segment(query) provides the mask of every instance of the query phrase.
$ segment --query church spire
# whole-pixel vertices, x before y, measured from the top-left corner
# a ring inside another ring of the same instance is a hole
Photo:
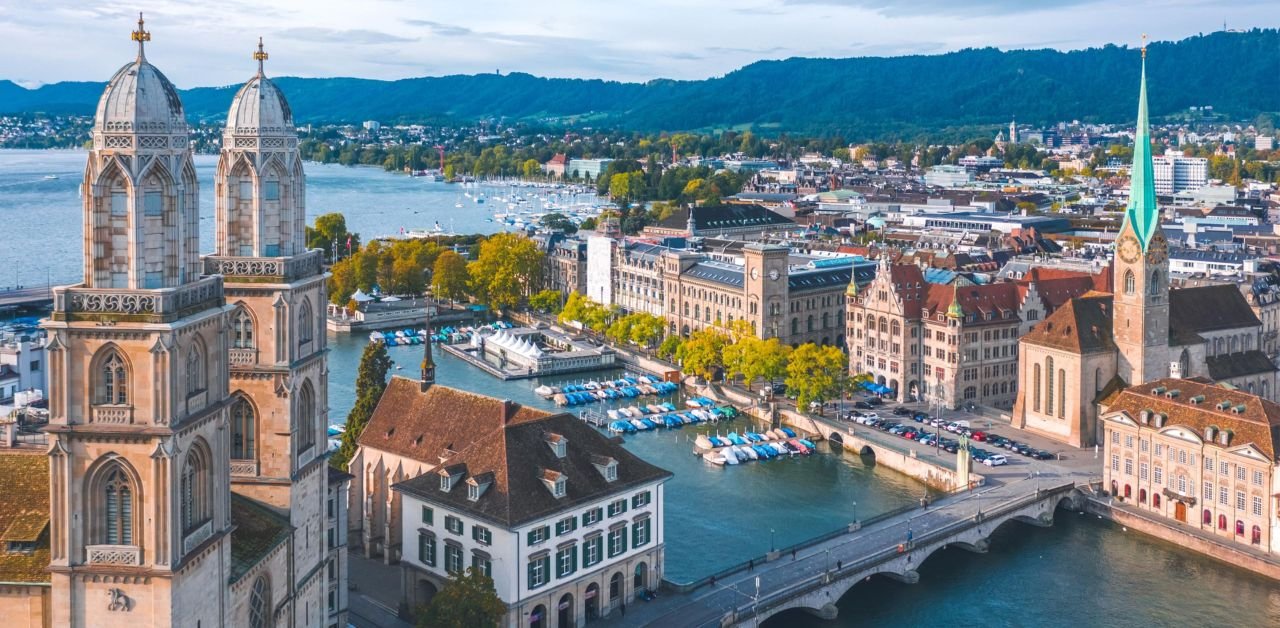
[[[252,56],[258,62],[258,76],[260,77],[264,76],[264,61],[270,57],[264,49],[263,39],[260,36],[257,49]]]
[[[1142,66],[1138,109],[1133,158],[1131,169],[1131,186],[1125,221],[1131,224],[1144,252],[1158,226],[1159,214],[1154,185],[1154,177],[1149,126],[1145,69],[1146,49],[1146,35],[1142,49]]]
[[[144,42],[150,41],[151,37],[149,31],[144,30],[144,21],[142,12],[140,12],[137,24],[138,26],[137,30],[131,33],[131,40],[138,43],[138,60],[141,61],[145,59],[144,50]]]
[[[964,318],[965,312],[960,304],[960,300],[958,290],[961,281],[960,277],[956,277],[952,284],[953,288],[952,302],[948,307],[946,314],[948,318],[959,320]]]
[[[430,301],[424,297],[424,308],[426,317],[425,326],[426,337],[423,342],[424,350],[424,355],[420,370],[420,392],[426,393],[435,382],[435,376],[436,366],[433,359],[432,352],[432,331],[431,326]]]

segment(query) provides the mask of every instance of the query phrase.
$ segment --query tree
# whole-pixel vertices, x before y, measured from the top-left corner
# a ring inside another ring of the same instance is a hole
[[[350,240],[350,251],[358,250],[359,236],[347,231],[344,214],[335,212],[321,215],[316,218],[314,227],[307,227],[305,235],[308,249],[323,249],[326,259],[330,259],[334,251],[333,244],[337,244],[339,257],[348,252],[348,241]]]
[[[670,359],[674,357],[678,354],[683,343],[684,339],[678,335],[673,334],[667,337],[662,341],[657,350],[657,354],[664,359]]]
[[[791,352],[785,381],[788,391],[795,393],[797,408],[803,412],[812,403],[822,403],[840,394],[846,384],[848,361],[843,352],[832,346],[820,346],[807,342]]]
[[[536,310],[546,313],[556,314],[561,310],[561,302],[562,296],[559,291],[551,289],[545,289],[533,295],[529,298],[529,305]]]
[[[345,431],[342,436],[339,449],[330,459],[330,465],[345,471],[357,448],[357,441],[368,422],[386,386],[388,373],[392,364],[384,342],[371,342],[364,349],[358,369],[355,394],[357,400],[347,418]]]
[[[765,340],[759,340],[753,343],[752,350],[745,363],[742,372],[747,388],[750,389],[752,382],[758,378],[768,382],[772,382],[786,375],[788,361],[791,351],[790,347],[782,343],[776,337]]]
[[[447,299],[451,301],[458,301],[465,298],[469,276],[466,261],[461,255],[451,250],[447,250],[440,253],[436,259],[434,264],[431,284],[433,293],[437,299]]]
[[[553,230],[558,230],[568,235],[572,235],[578,231],[578,226],[574,224],[571,220],[562,214],[558,213],[550,213],[545,215],[539,220],[539,224],[545,228]]]
[[[585,231],[591,231],[596,229],[597,225],[597,221],[596,217],[592,216],[593,217],[588,217],[581,222],[578,228]]]
[[[515,307],[523,297],[527,296],[540,278],[543,254],[531,240],[518,234],[501,233],[491,236],[480,244],[476,260],[468,265],[472,293],[479,299],[494,309],[509,309]]]
[[[442,589],[436,594],[418,622],[419,628],[457,628],[496,627],[507,613],[506,604],[497,596],[492,579],[473,568],[467,568],[464,572],[452,574]]]
[[[631,326],[630,335],[630,340],[636,344],[645,347],[650,347],[658,340],[662,338],[665,327],[665,321],[660,317],[646,313],[634,313],[635,321]]]
[[[727,380],[731,381],[744,374],[747,362],[756,351],[756,344],[760,341],[755,336],[750,323],[744,319],[739,319],[730,323],[728,330],[730,340],[723,348],[721,357],[725,370],[725,376]],[[749,388],[750,382],[747,382]]]
[[[712,329],[704,329],[693,332],[686,341],[681,344],[677,356],[681,362],[682,369],[687,373],[697,375],[709,381],[714,377],[717,367],[721,366],[723,350],[729,338],[719,331]]]
[[[541,164],[536,160],[531,158],[523,161],[521,168],[523,176],[527,179],[531,179],[541,174]]]

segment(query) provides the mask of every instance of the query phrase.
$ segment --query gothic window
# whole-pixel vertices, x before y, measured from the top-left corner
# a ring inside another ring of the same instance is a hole
[[[296,423],[293,430],[298,454],[305,452],[315,444],[316,435],[315,420],[315,394],[309,381],[305,381],[299,391],[296,401],[295,409]]]
[[[1124,277],[1124,290],[1126,295],[1133,295],[1135,292],[1135,276],[1131,270],[1127,270]]]
[[[304,345],[312,341],[314,332],[314,324],[311,307],[307,300],[303,300],[299,308],[298,321],[298,332],[299,346]]]
[[[1052,357],[1047,357],[1045,367],[1047,384],[1046,387],[1046,414],[1052,416],[1054,407],[1054,383],[1054,366]]]
[[[900,335],[900,327],[899,322],[895,320],[891,325],[891,334],[895,336]]]
[[[133,545],[134,491],[128,476],[117,463],[105,476],[101,489],[104,502],[103,514],[104,520],[104,529],[99,541],[109,545]]]
[[[1038,412],[1040,411],[1041,392],[1041,367],[1038,363],[1033,365],[1033,411]]]
[[[198,341],[195,341],[187,353],[186,362],[187,395],[194,395],[204,391],[207,387],[204,353],[200,348]]]
[[[128,403],[128,370],[125,362],[118,352],[113,349],[101,360],[98,374],[99,382],[95,392],[95,402],[99,404],[109,404],[124,405]]]
[[[210,466],[207,450],[201,441],[196,441],[189,449],[183,464],[180,480],[180,506],[181,522],[184,533],[190,533],[206,522],[211,517],[210,488]]]
[[[829,313],[823,312],[821,319],[822,325],[822,329],[826,329],[829,328]]]
[[[240,396],[232,407],[231,412],[231,459],[255,459],[256,437],[255,431],[256,421],[254,410],[248,399]]]
[[[1095,392],[1101,392],[1103,385],[1102,376],[1102,372],[1100,368],[1095,368]]]
[[[265,628],[271,625],[270,596],[270,586],[266,576],[262,575],[254,582],[249,603],[249,628]]]
[[[807,319],[807,331],[810,332],[814,331],[814,319],[813,315],[809,315]]]
[[[791,334],[795,335],[799,333],[799,322],[798,318],[793,318],[791,321]]]
[[[254,348],[254,326],[253,319],[245,308],[241,307],[236,310],[233,316],[233,348],[249,349]]]
[[[1058,410],[1058,414],[1059,418],[1065,418],[1066,392],[1065,388],[1066,378],[1064,369],[1059,369],[1058,374],[1058,383],[1059,387],[1058,394],[1059,405]]]
[[[1151,296],[1159,296],[1160,288],[1159,279],[1160,279],[1158,271],[1153,271],[1151,276],[1150,283],[1148,286],[1148,294]]]

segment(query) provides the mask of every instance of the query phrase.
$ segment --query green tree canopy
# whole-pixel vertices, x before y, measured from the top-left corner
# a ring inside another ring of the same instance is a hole
[[[506,604],[496,595],[492,578],[472,568],[467,568],[464,572],[452,574],[443,588],[436,594],[418,622],[419,628],[496,628],[507,612]]]
[[[568,235],[578,232],[578,226],[573,223],[570,219],[562,214],[553,212],[545,215],[539,220],[539,224],[547,229],[558,230]]]
[[[556,314],[560,312],[561,306],[562,295],[559,291],[552,289],[546,289],[536,293],[529,298],[529,305],[536,310],[546,313]]]
[[[471,289],[474,296],[494,309],[510,309],[519,304],[521,299],[529,295],[541,276],[543,254],[532,241],[521,235],[501,232],[481,242],[476,260],[468,265]]]
[[[699,376],[709,381],[715,376],[716,369],[722,365],[723,349],[730,339],[723,333],[714,329],[704,329],[693,332],[680,346],[677,356],[681,362],[682,371]]]
[[[843,352],[832,346],[820,346],[807,342],[791,352],[785,381],[788,391],[795,394],[797,407],[802,411],[807,410],[810,403],[822,403],[839,395],[845,388],[847,375],[848,361]]]
[[[330,464],[344,471],[357,449],[357,440],[366,426],[386,386],[388,373],[392,365],[385,344],[380,342],[370,342],[363,351],[357,374],[355,395],[357,400],[347,418],[345,431],[342,436],[339,449],[330,459]]]
[[[459,254],[451,250],[445,250],[440,253],[435,261],[432,276],[432,291],[437,299],[447,299],[451,301],[459,301],[465,299],[468,284],[469,276],[466,260]]]

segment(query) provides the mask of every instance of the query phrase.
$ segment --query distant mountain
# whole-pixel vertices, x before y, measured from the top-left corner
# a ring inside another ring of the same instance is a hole
[[[1136,50],[1110,45],[1081,51],[969,49],[940,55],[833,59],[796,58],[754,63],[721,77],[694,81],[657,80],[642,84],[595,80],[541,78],[525,74],[460,75],[385,81],[351,78],[279,78],[299,122],[462,120],[496,117],[643,130],[691,130],[749,126],[766,133],[842,134],[852,139],[885,139],[944,133],[955,128],[1006,123],[1012,118],[1031,124],[1071,120],[1123,122],[1134,118],[1139,61]],[[1203,104],[1239,119],[1251,119],[1261,112],[1280,112],[1280,30],[1258,29],[1245,32],[1220,32],[1150,46],[1148,73],[1152,116],[1160,117]],[[31,90],[0,80],[0,114],[37,111],[91,114],[103,84],[65,81]],[[187,111],[193,118],[214,121],[223,117],[237,86],[196,88],[182,91]]]

